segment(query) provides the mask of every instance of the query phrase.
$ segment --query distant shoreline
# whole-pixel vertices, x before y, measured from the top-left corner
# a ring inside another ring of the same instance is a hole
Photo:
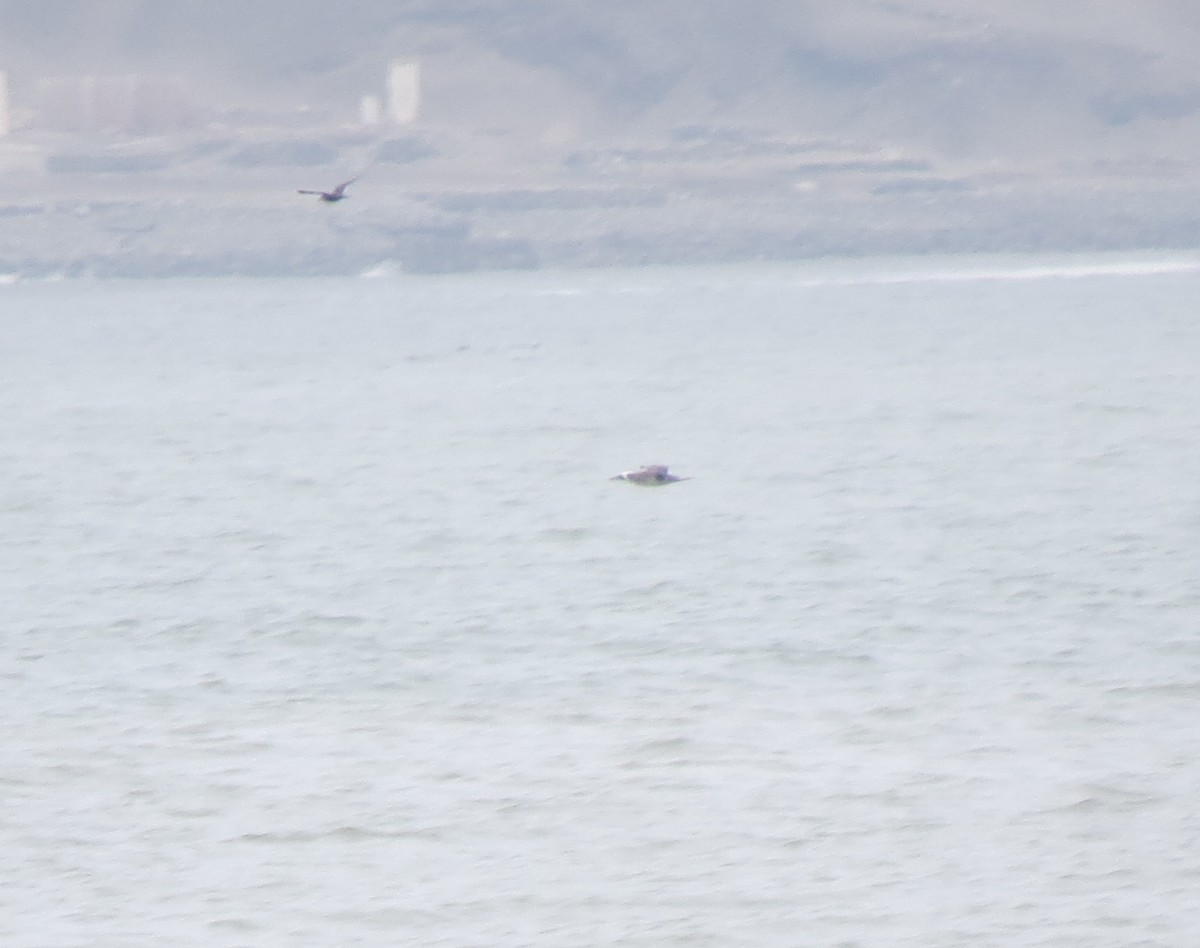
[[[1185,250],[1200,246],[1200,182],[1189,177],[1004,175],[891,161],[844,160],[763,167],[746,162],[670,163],[654,152],[649,160],[629,160],[618,169],[569,169],[549,159],[536,168],[493,168],[487,176],[441,162],[369,168],[348,199],[331,207],[295,194],[295,187],[332,186],[345,169],[284,167],[225,174],[215,168],[131,173],[26,174],[0,191],[0,273],[66,277],[355,275],[383,265],[410,274],[799,260],[836,256]]]

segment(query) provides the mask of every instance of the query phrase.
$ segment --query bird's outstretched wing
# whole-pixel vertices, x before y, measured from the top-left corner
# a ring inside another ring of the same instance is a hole
[[[358,180],[360,176],[356,176],[338,185],[330,192],[329,191],[330,196],[339,197],[344,196],[346,188]]]

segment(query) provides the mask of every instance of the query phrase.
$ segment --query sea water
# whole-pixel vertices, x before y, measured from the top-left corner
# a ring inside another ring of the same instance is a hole
[[[1200,941],[1200,257],[835,260],[787,266],[358,279],[20,283],[0,288],[0,942],[7,946],[712,946],[1180,948]],[[653,490],[608,479],[642,463],[665,463],[692,480]]]

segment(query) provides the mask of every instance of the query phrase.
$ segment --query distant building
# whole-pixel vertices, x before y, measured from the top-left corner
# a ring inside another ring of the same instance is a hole
[[[359,115],[360,125],[367,127],[375,127],[381,123],[382,113],[382,105],[378,96],[366,95],[360,101]]]
[[[6,72],[0,70],[0,138],[9,134],[11,130],[11,116],[9,102],[9,89],[8,76]]]
[[[390,120],[399,125],[413,124],[418,119],[420,102],[420,63],[395,60],[390,63],[387,80],[387,113]]]
[[[49,78],[38,82],[36,90],[36,123],[39,127],[56,131],[83,133],[148,134],[174,131],[194,126],[197,121],[197,109],[181,79],[128,73],[124,75],[93,75]]]

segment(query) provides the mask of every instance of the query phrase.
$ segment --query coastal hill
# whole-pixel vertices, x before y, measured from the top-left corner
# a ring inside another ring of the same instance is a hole
[[[67,270],[243,267],[253,270],[354,269],[378,257],[417,269],[792,256],[828,252],[1182,246],[1200,244],[1195,197],[1200,184],[1200,70],[1189,42],[1200,30],[1200,7],[1188,0],[1090,0],[1085,4],[1032,4],[1022,0],[765,0],[737,5],[718,0],[614,0],[602,4],[553,0],[371,0],[179,4],[148,0],[42,3],[0,0],[0,66],[9,76],[12,132],[0,141],[0,269],[38,269],[39,246],[83,248]],[[46,115],[61,76],[158,76],[181,119],[176,129],[56,129]],[[409,125],[366,127],[362,103],[382,94],[385,71],[393,60],[420,64],[420,114]],[[299,238],[294,187],[325,186],[370,168],[341,212]],[[191,235],[187,255],[168,239],[177,225]],[[236,217],[242,250],[221,247]],[[190,224],[172,224],[172,207],[190,215]]]
[[[1200,76],[1193,43],[1200,30],[1200,7],[1188,0],[1094,0],[1072,4],[1033,4],[1020,0],[761,0],[743,5],[714,0],[616,0],[600,3],[529,0],[345,0],[337,5],[309,0],[164,4],[154,0],[38,3],[0,1],[0,64],[14,72],[156,70],[187,74],[220,97],[283,101],[298,99],[348,111],[388,58],[425,59],[448,113],[521,126],[530,112],[555,125],[572,120],[594,133],[716,123],[921,145],[956,154],[1058,156],[1089,147],[1109,157],[1127,150],[1190,158],[1200,152]]]

